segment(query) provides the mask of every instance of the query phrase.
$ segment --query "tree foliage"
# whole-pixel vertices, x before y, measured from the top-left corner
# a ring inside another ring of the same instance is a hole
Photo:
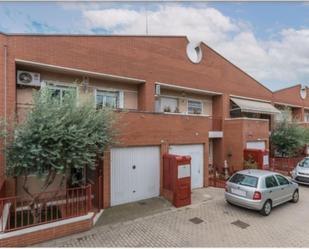
[[[292,157],[297,155],[303,149],[305,145],[309,143],[309,134],[308,129],[301,127],[297,122],[288,120],[287,113],[283,111],[282,119],[276,122],[275,127],[271,134],[270,139],[272,147],[276,152],[278,154],[283,157]]]
[[[95,110],[93,102],[88,100],[78,103],[75,94],[66,94],[60,99],[53,96],[53,92],[45,88],[33,94],[34,104],[33,109],[29,112],[25,121],[15,127],[14,134],[11,138],[6,149],[7,170],[7,174],[13,176],[25,176],[24,188],[27,193],[26,181],[29,174],[34,174],[45,179],[41,191],[42,191],[52,184],[57,174],[74,178],[70,173],[74,168],[77,172],[87,166],[93,168],[96,166],[97,156],[102,154],[105,147],[112,143],[113,137],[112,127],[113,119],[112,111],[108,109]]]

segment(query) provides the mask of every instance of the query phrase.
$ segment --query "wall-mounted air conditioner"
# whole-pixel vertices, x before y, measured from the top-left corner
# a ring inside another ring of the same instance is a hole
[[[17,73],[17,84],[23,85],[34,86],[40,86],[41,84],[40,79],[40,75],[39,73],[24,71],[18,70]]]

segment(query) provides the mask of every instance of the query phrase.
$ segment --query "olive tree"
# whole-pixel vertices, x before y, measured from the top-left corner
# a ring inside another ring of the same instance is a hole
[[[288,120],[287,113],[283,111],[282,119],[276,122],[274,129],[271,134],[270,139],[271,144],[272,148],[276,151],[276,153],[283,157],[292,157],[297,155],[304,147],[308,142],[309,134],[307,129],[300,126],[295,120],[291,121]]]
[[[23,189],[28,195],[33,197],[33,193],[30,192],[27,183],[29,174],[34,174],[43,180],[43,184],[38,192],[44,192],[54,181],[57,175],[62,175],[59,188],[65,183],[66,179],[74,182],[76,179],[70,173],[74,169],[78,172],[86,167],[95,168],[98,156],[101,156],[106,146],[112,143],[113,137],[112,125],[114,118],[111,110],[106,108],[97,110],[93,102],[89,100],[78,101],[74,93],[66,93],[61,98],[57,98],[52,90],[44,88],[33,95],[34,105],[23,123],[16,125],[12,134],[7,140],[6,152],[7,174],[11,176],[23,177]]]

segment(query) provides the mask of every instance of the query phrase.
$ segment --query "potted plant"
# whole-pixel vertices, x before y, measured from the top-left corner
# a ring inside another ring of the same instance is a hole
[[[165,106],[167,107],[164,107],[164,112],[171,112],[171,108],[169,106]]]

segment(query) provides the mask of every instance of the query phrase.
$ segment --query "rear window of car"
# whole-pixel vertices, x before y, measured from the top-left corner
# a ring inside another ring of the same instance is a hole
[[[238,173],[234,175],[233,175],[229,181],[233,183],[245,186],[254,187],[254,188],[257,187],[258,179],[258,177],[251,176]]]

